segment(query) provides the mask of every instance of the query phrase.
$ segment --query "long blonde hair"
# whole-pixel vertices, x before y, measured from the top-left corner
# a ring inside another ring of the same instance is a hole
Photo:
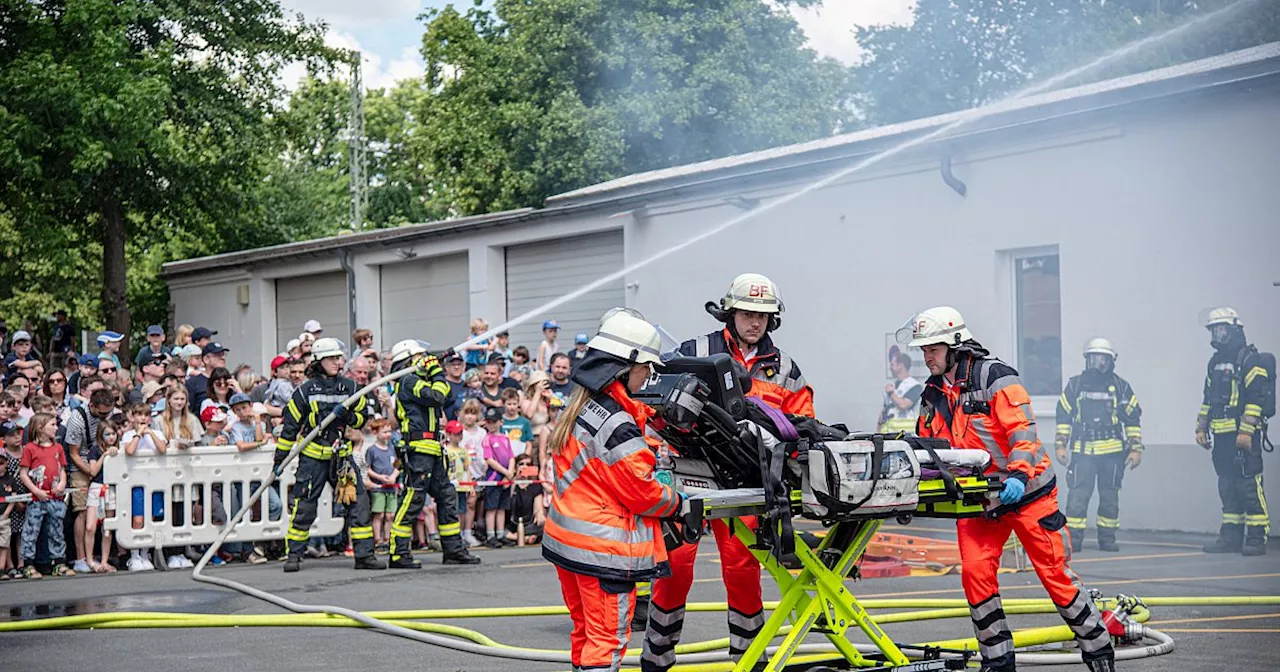
[[[195,328],[189,324],[182,324],[177,328],[174,343],[175,347],[181,347],[191,343],[191,335]]]
[[[161,423],[164,434],[168,438],[194,439],[189,416],[193,415],[190,409],[190,397],[185,387],[181,385],[176,385],[166,392],[165,397],[166,408],[161,415]],[[176,407],[172,402],[172,398],[179,393],[186,398],[181,411],[176,429],[173,424]]]
[[[554,431],[550,438],[550,451],[554,454],[559,455],[573,433],[576,420],[591,397],[591,392],[579,385],[575,390],[567,406],[561,414]]]

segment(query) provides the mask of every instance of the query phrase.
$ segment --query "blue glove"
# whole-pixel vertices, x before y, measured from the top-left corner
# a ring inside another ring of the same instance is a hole
[[[348,408],[341,404],[337,404],[332,410],[330,414],[334,417],[334,423],[340,424],[345,426],[350,423],[354,416],[353,412]]]
[[[1024,496],[1026,487],[1022,480],[1015,478],[1010,478],[1004,481],[999,497],[1002,504],[1007,505],[1017,504]]]

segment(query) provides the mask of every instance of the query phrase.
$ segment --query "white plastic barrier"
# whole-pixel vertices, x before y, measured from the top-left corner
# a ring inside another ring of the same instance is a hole
[[[233,503],[242,506],[272,470],[274,448],[272,444],[253,451],[240,452],[233,446],[199,447],[150,456],[127,456],[122,453],[104,460],[104,480],[116,492],[116,516],[104,520],[104,526],[115,533],[117,542],[124,548],[135,549],[212,544],[236,512]],[[246,514],[227,541],[236,542],[284,539],[289,524],[290,500],[288,493],[294,483],[297,460],[271,485],[280,493],[281,513],[274,520],[269,514],[269,493],[265,493],[251,512]],[[312,536],[333,536],[343,531],[343,518],[332,516],[332,489],[326,486],[319,502],[316,519],[311,528]],[[220,501],[226,516],[221,525],[214,523],[215,500]],[[142,509],[133,511],[134,488],[142,488]],[[134,528],[133,516],[141,517],[141,527]]]

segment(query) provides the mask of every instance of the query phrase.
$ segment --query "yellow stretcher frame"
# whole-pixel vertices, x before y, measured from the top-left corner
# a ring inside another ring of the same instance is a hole
[[[843,581],[859,562],[886,517],[854,518],[835,522],[817,548],[811,550],[797,534],[795,553],[802,569],[795,577],[768,549],[758,548],[757,536],[739,517],[755,514],[738,505],[725,508],[729,516],[717,516],[711,507],[704,512],[708,518],[724,517],[731,530],[756,558],[778,585],[781,595],[779,603],[763,626],[760,633],[734,667],[734,672],[751,672],[761,660],[766,660],[767,649],[786,624],[792,626],[779,647],[767,660],[764,672],[780,672],[816,626],[852,666],[884,668],[915,666],[861,605]],[[920,500],[915,512],[896,516],[943,518],[975,517],[983,515],[982,502],[992,488],[984,477],[965,477],[955,479],[962,493],[959,499],[952,497],[941,480],[922,481],[919,488]],[[859,651],[845,634],[856,626],[879,650],[883,660],[869,658]],[[793,510],[799,505],[799,492],[792,492]],[[834,561],[824,561],[823,556],[837,556]],[[844,543],[843,549],[834,548],[835,543]]]

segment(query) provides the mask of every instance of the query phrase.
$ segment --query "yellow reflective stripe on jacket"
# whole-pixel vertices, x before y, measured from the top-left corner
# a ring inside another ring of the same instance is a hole
[[[1237,429],[1237,421],[1233,418],[1225,418],[1221,419],[1212,419],[1209,424],[1211,432],[1215,434],[1235,432]]]
[[[416,452],[436,456],[442,455],[442,447],[438,441],[421,439],[419,440],[411,441],[407,444]]]
[[[1257,377],[1261,376],[1265,378],[1267,374],[1266,370],[1262,367],[1258,366],[1253,366],[1244,378],[1244,385],[1246,388],[1250,387],[1252,383]]]
[[[296,421],[301,421],[303,416],[294,399],[291,397],[286,407],[286,408]]]
[[[1061,394],[1059,402],[1067,413],[1071,415],[1074,411],[1065,393]]]
[[[1104,439],[1100,440],[1083,442],[1076,442],[1073,452],[1080,453],[1087,455],[1103,455],[1116,453],[1123,450],[1123,442],[1118,439]]]

